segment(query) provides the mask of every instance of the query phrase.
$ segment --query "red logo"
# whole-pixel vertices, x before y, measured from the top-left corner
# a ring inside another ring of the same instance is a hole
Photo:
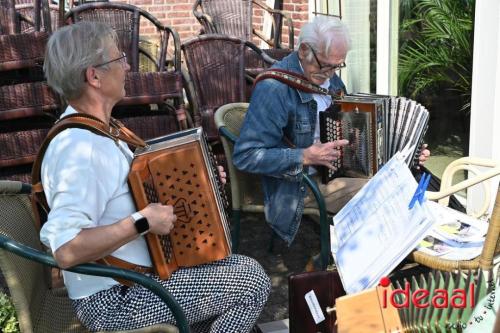
[[[382,307],[387,308],[388,301],[396,308],[409,308],[409,302],[411,301],[414,306],[418,308],[425,308],[432,306],[435,308],[447,308],[451,306],[453,308],[466,308],[468,305],[471,309],[475,307],[475,301],[474,297],[475,293],[475,286],[472,282],[468,289],[452,289],[451,294],[445,289],[436,289],[431,292],[428,290],[420,288],[415,290],[410,290],[410,283],[406,281],[404,289],[395,289],[391,291],[387,288],[391,283],[389,277],[383,277],[380,281],[379,285],[384,288],[383,292]],[[402,297],[398,300],[398,295]],[[397,301],[403,301],[400,303]]]

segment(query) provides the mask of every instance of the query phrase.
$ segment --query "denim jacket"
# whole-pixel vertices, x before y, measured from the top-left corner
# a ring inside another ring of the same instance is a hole
[[[249,108],[246,115],[234,150],[233,161],[236,167],[243,171],[261,175],[265,206],[265,215],[267,221],[276,233],[290,245],[294,238],[300,224],[304,207],[304,198],[307,193],[306,186],[302,176],[302,171],[307,172],[307,167],[302,166],[303,150],[312,145],[316,122],[317,106],[312,94],[300,91],[274,79],[266,79],[257,84],[252,95]],[[272,67],[295,72],[303,75],[296,50],[281,61],[277,63]],[[335,75],[330,81],[330,90],[345,90],[345,86],[339,77]],[[294,144],[293,148],[285,141],[285,137]]]

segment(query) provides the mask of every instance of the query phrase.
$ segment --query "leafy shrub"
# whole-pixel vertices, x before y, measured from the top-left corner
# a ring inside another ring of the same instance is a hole
[[[8,333],[16,333],[20,332],[19,326],[17,318],[15,309],[10,298],[4,293],[0,292],[0,328],[1,332]]]
[[[438,87],[447,89],[456,93],[462,98],[462,110],[469,111],[470,107],[472,73],[474,0],[428,0],[410,1],[406,0],[402,12],[403,19],[401,29],[402,35],[399,68],[399,87],[402,95],[412,97]]]

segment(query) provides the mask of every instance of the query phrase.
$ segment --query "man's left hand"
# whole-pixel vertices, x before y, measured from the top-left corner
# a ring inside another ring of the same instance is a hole
[[[227,178],[226,172],[224,170],[223,166],[218,165],[217,168],[219,173],[219,177],[222,184],[226,184]]]
[[[423,166],[428,159],[430,157],[431,153],[429,149],[427,149],[428,145],[423,143],[421,153],[419,157],[419,165],[422,166]]]

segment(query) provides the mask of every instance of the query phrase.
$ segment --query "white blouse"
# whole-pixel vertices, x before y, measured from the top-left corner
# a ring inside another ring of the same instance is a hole
[[[106,137],[95,134],[87,130],[72,128],[59,133],[50,143],[42,162],[41,177],[50,210],[47,221],[43,226],[40,233],[41,241],[55,252],[59,247],[73,239],[83,229],[112,224],[130,215],[136,211],[128,185],[127,179],[133,154],[124,142],[118,144]],[[114,279],[90,276],[63,271],[63,275],[70,299],[76,299],[86,297],[117,284]],[[112,255],[121,259],[143,266],[152,266],[144,237],[139,237],[116,250]],[[63,116],[78,112],[69,105]]]

